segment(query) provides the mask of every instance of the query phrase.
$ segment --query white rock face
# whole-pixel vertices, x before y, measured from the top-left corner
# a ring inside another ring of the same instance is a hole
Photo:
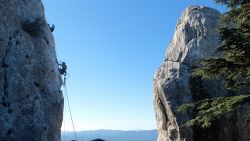
[[[224,118],[224,119],[214,122],[210,128],[204,129],[197,127],[183,127],[182,125],[192,117],[194,110],[183,114],[175,112],[177,107],[183,104],[192,102],[206,98],[209,98],[228,95],[229,94],[225,89],[222,81],[218,80],[202,80],[191,76],[192,69],[199,66],[199,60],[211,57],[218,46],[218,34],[217,30],[219,19],[221,15],[218,11],[210,8],[199,6],[192,6],[185,9],[176,27],[176,31],[167,51],[164,62],[157,71],[154,76],[154,105],[159,135],[158,137],[158,141],[248,141],[250,138],[250,108],[249,104],[242,105],[238,109],[229,119]]]
[[[61,78],[58,69],[56,57],[54,39],[49,27],[45,20],[43,6],[40,0],[0,0],[0,65],[0,141],[60,141],[60,131],[63,114],[63,96],[60,90],[61,86]]]
[[[220,17],[220,13],[216,10],[204,7],[189,7],[183,12],[182,16],[178,22],[177,21],[176,31],[167,51],[166,56],[166,60],[185,63],[192,65],[197,65],[197,60],[206,58],[211,56],[211,55],[218,46],[218,35],[216,31],[217,26],[218,22],[218,18]]]
[[[158,141],[191,141],[193,137],[193,128],[181,128],[180,126],[192,117],[188,114],[183,115],[175,112],[175,108],[185,103],[191,102],[193,98],[193,95],[190,84],[190,71],[193,67],[198,66],[199,59],[203,59],[211,56],[213,52],[214,52],[218,45],[218,34],[216,31],[216,29],[220,15],[218,11],[209,8],[197,6],[192,6],[184,10],[180,19],[177,23],[176,31],[172,40],[169,46],[166,54],[165,61],[160,67],[156,73],[154,77],[154,102],[157,122],[158,126],[159,134]]]

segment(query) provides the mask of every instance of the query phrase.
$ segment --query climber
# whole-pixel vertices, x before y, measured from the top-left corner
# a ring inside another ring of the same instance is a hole
[[[60,63],[62,64],[58,64],[59,66],[58,71],[59,69],[60,74],[66,76],[67,75],[67,71],[65,70],[67,70],[67,66],[65,62]]]
[[[48,24],[49,27],[51,32],[53,32],[55,29],[55,25],[54,24],[51,26]]]
[[[67,71],[67,66],[65,62],[60,63],[56,62],[57,63],[59,67],[58,70],[61,75],[63,75],[63,85],[66,86],[66,81],[70,76],[68,72]]]

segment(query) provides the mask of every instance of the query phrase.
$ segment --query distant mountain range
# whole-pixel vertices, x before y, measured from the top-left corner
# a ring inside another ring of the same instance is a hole
[[[78,138],[78,141],[89,141],[98,138],[100,138],[106,141],[156,141],[157,139],[157,130],[134,130],[130,131],[114,130],[94,130],[92,131],[81,131],[76,133]],[[62,141],[70,141],[75,139],[74,137],[74,133],[72,132],[65,132],[65,135],[63,131],[62,133],[62,137],[61,135]]]

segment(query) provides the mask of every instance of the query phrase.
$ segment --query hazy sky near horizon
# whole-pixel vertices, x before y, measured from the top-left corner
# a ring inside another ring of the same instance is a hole
[[[183,9],[190,5],[202,5],[222,10],[221,6],[214,4],[213,0],[42,0],[44,5],[47,22],[56,26],[54,34],[57,51],[58,59],[66,62],[68,66],[68,70],[70,77],[67,81],[67,86],[70,103],[76,130],[113,129],[127,130],[144,129],[156,129],[155,115],[153,109],[153,93],[152,82],[153,74],[163,61],[166,49],[174,33],[176,23],[180,16]],[[62,130],[72,130],[68,109],[66,109],[65,125],[63,122]]]

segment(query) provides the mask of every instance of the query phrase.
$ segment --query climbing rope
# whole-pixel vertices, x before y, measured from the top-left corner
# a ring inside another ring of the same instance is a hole
[[[66,80],[70,77],[68,73],[66,72],[63,79],[63,85],[64,89],[67,102],[67,103],[69,110],[71,120],[73,129],[74,131],[74,133],[76,141],[78,141],[75,129],[73,120],[71,110],[68,96],[67,91],[66,84]],[[58,59],[61,60],[60,55],[60,53],[55,46],[55,51],[57,58],[56,62],[58,65],[62,63],[60,60],[60,63],[59,64]],[[63,124],[64,128],[63,126],[64,130],[64,141],[66,141],[66,130],[65,132],[66,125],[66,121],[64,121],[64,126]],[[66,120],[66,108],[67,110],[66,106],[67,107],[65,103],[64,106],[64,111],[63,120]],[[50,26],[50,29],[53,29],[52,33],[54,31],[55,27],[54,24],[51,28]]]
[[[64,89],[67,102],[69,110],[71,120],[74,133],[76,141],[78,141],[78,139],[76,133],[74,124],[72,115],[70,105],[68,96],[67,92],[66,83],[66,75],[64,78],[64,82],[65,81],[63,85]]]
[[[67,95],[66,81],[70,76],[66,71],[65,74],[63,78],[63,85],[64,89],[67,102],[68,107],[69,109],[70,117],[74,133],[75,137],[75,141],[79,141],[78,140],[76,133],[74,124],[72,115],[69,101],[68,94]],[[55,46],[55,50],[57,58],[56,62],[58,65],[62,63],[60,60],[60,63],[59,64],[58,59],[61,60],[60,57],[60,54],[56,47]],[[66,141],[66,132],[65,130],[66,126],[66,122],[64,120],[64,141]],[[64,111],[65,109],[64,114],[65,112],[63,119],[66,120],[66,108],[67,110],[66,106],[67,107],[65,103],[64,106],[65,104]]]

